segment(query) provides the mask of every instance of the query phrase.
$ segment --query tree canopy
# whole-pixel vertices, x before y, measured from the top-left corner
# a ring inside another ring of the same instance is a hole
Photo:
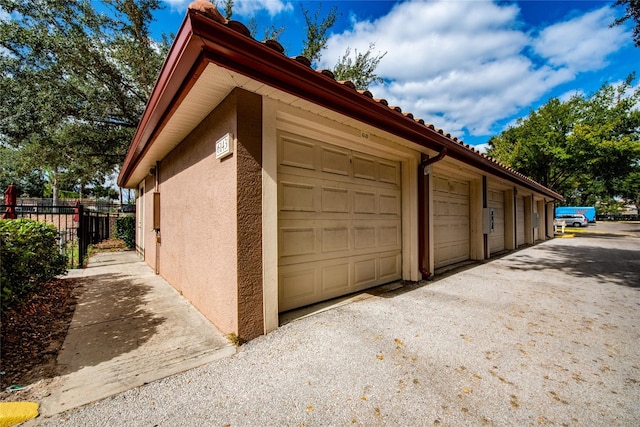
[[[360,52],[356,49],[352,52],[350,47],[346,47],[345,52],[331,70],[338,81],[347,80],[351,81],[357,89],[364,90],[374,83],[382,83],[383,79],[376,74],[375,70],[387,52],[375,54],[375,43],[371,43],[366,52]],[[331,28],[335,25],[340,15],[336,6],[332,7],[326,15],[322,15],[322,4],[319,3],[314,13],[304,5],[299,3],[304,20],[305,37],[302,41],[302,50],[300,54],[308,59],[314,64],[318,63],[328,42]],[[279,40],[286,28],[271,25],[263,29],[263,40],[270,39]],[[223,10],[226,18],[230,19],[233,15],[234,0],[222,0],[216,2],[217,7]],[[248,23],[248,28],[253,38],[260,39],[258,24],[253,17]]]
[[[5,17],[0,22],[0,146],[9,156],[0,163],[4,175],[30,193],[42,193],[32,187],[46,179],[53,188],[54,199],[57,187],[100,186],[108,175],[122,162],[170,45],[168,37],[163,35],[162,40],[154,40],[149,32],[154,13],[163,7],[160,0],[103,0],[99,2],[88,0],[0,0],[0,9]],[[302,53],[317,62],[328,40],[328,32],[339,16],[334,7],[326,16],[320,16],[320,6],[313,14],[301,4],[307,30]],[[347,51],[336,67],[336,78],[352,80],[361,89],[378,80],[375,69],[382,56],[373,54],[371,48],[366,53],[356,52],[354,61]],[[272,26],[264,30],[265,38],[277,39],[285,29]],[[233,0],[225,0],[219,6],[229,19],[233,13]],[[248,24],[253,33],[258,29],[254,20]]]
[[[636,181],[640,164],[640,89],[632,86],[635,75],[631,74],[621,85],[606,84],[591,96],[577,95],[566,101],[553,98],[538,109],[530,112],[529,116],[518,120],[515,125],[490,139],[487,154],[510,166],[564,196],[568,204],[589,205],[602,198],[624,197],[637,200],[639,196],[631,194],[639,189]]]
[[[617,7],[621,6],[625,8],[625,12],[623,16],[615,20],[615,21],[611,26],[620,25],[630,20],[634,21],[635,25],[633,29],[633,40],[636,47],[640,47],[640,0],[617,0],[612,7]]]
[[[84,186],[110,173],[123,159],[169,46],[166,38],[159,42],[151,39],[149,29],[153,12],[160,8],[160,0],[104,0],[99,11],[91,1],[51,0],[0,0],[0,6],[10,17],[0,21],[0,65],[2,72],[0,79],[0,143],[19,151],[23,164],[46,171],[52,179],[54,186],[62,179],[70,179]]]

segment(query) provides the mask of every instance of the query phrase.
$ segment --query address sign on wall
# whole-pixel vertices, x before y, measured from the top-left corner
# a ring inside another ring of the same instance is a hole
[[[233,153],[233,139],[230,133],[228,133],[225,135],[216,142],[216,159],[220,159],[228,156]]]

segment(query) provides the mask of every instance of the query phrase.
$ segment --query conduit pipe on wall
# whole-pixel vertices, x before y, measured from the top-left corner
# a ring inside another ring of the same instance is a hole
[[[426,265],[424,264],[429,262],[426,258],[427,248],[426,250],[427,240],[428,240],[426,234],[427,226],[426,217],[428,214],[426,206],[427,198],[426,196],[430,190],[425,183],[426,178],[424,178],[430,174],[430,166],[435,163],[443,159],[447,154],[448,149],[444,146],[436,157],[424,159],[420,164],[418,181],[419,183],[419,196],[419,210],[418,214],[419,230],[419,269],[423,279],[428,279],[431,275]]]

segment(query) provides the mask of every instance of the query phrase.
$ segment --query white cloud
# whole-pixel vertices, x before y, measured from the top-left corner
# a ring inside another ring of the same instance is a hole
[[[285,12],[292,11],[293,7],[292,3],[286,1],[276,0],[234,0],[234,15],[246,16],[250,16],[256,12],[264,9],[270,16],[274,16],[280,13]],[[174,10],[186,10],[186,6],[194,0],[164,0]],[[223,0],[214,1],[212,3],[217,5],[218,9],[222,11],[223,5]]]
[[[611,53],[616,51],[631,40],[631,36],[625,32],[625,28],[621,26],[610,28],[609,24],[616,20],[612,8],[608,5],[601,8],[577,17],[568,21],[555,24],[543,29],[533,44],[535,52],[548,60],[551,65],[559,67],[567,67],[576,71],[584,71],[600,69],[606,65],[606,57]]]
[[[570,100],[572,98],[576,96],[585,96],[585,93],[581,90],[570,90],[558,96],[558,99],[562,102],[566,102]]]
[[[260,10],[266,10],[272,17],[284,12],[288,12],[293,10],[293,5],[289,2],[277,0],[234,0],[234,13],[244,16],[249,16]]]
[[[513,4],[499,4],[487,1],[435,1],[413,0],[398,4],[386,15],[374,21],[355,21],[351,30],[331,36],[319,67],[331,69],[348,45],[353,50],[366,51],[372,41],[377,52],[387,52],[376,71],[386,81],[386,85],[376,85],[369,88],[376,98],[382,98],[458,137],[488,135],[497,131],[496,123],[518,113],[521,109],[531,105],[560,84],[573,80],[578,72],[601,67],[608,55],[619,48],[624,30],[609,29],[608,25],[613,19],[608,6],[541,30],[537,39],[531,30],[525,30],[518,6]],[[563,33],[581,25],[587,28],[577,37],[562,37]],[[597,50],[586,54],[585,46],[595,46]],[[553,50],[554,43],[563,46]],[[531,57],[533,51],[539,56]]]
[[[484,144],[478,144],[473,147],[481,153],[486,153],[489,147],[489,144],[487,143],[482,143]]]

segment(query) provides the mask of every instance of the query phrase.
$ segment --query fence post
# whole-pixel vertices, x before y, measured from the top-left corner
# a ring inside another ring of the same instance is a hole
[[[79,269],[83,268],[83,262],[85,255],[86,249],[86,241],[87,237],[86,228],[86,221],[85,219],[83,205],[79,204],[77,207],[78,211],[78,233],[77,231],[78,239],[78,267]]]

